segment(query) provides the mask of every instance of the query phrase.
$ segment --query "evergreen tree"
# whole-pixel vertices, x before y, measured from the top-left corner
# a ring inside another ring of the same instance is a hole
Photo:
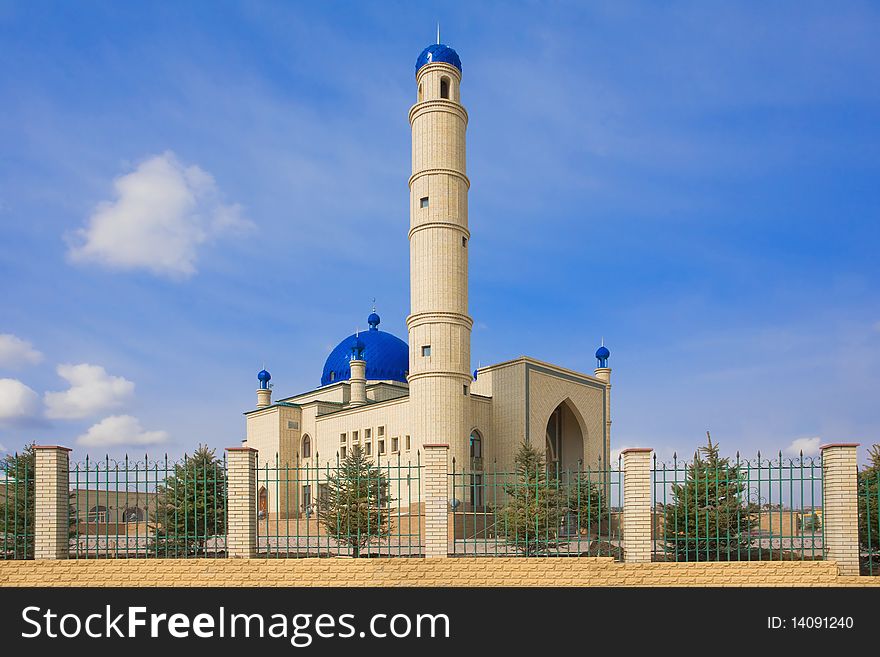
[[[326,496],[322,501],[318,513],[319,522],[338,543],[349,546],[355,558],[359,557],[365,548],[373,542],[389,536],[391,532],[390,522],[391,518],[389,484],[386,474],[357,446],[353,446],[328,478]]]
[[[546,554],[557,547],[561,543],[559,533],[563,518],[568,512],[569,500],[565,490],[561,488],[557,479],[548,475],[544,456],[530,444],[522,443],[515,457],[515,481],[505,485],[506,503],[496,515],[496,533],[523,556],[534,556]]]
[[[684,482],[672,484],[672,502],[664,508],[665,548],[668,559],[683,561],[725,561],[746,558],[752,541],[750,534],[757,523],[755,515],[758,511],[757,505],[743,502],[743,494],[746,490],[746,483],[740,469],[726,457],[720,457],[719,446],[711,442],[711,437],[707,431],[707,445],[700,448],[687,468]]]
[[[880,515],[880,509],[878,503],[880,499],[880,444],[875,444],[869,450],[870,465],[866,466],[858,475],[859,495],[859,537],[860,551],[863,555],[863,565],[870,573],[880,573]]]
[[[0,558],[13,559],[32,559],[34,555],[35,452],[33,443],[24,448],[23,452],[18,454],[8,454],[0,460],[0,536]]]
[[[149,550],[165,556],[188,556],[218,549],[221,544],[209,545],[209,541],[220,541],[226,532],[226,475],[223,461],[218,459],[213,449],[200,445],[195,452],[174,465],[172,471],[157,488],[157,501],[150,515],[154,537]]]

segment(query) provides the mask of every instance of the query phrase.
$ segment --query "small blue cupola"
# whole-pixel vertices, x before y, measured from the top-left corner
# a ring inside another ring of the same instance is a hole
[[[350,356],[350,360],[363,360],[364,356],[365,346],[363,341],[359,337],[356,332],[355,339],[351,346]]]
[[[610,352],[604,344],[604,339],[601,346],[597,349],[596,353],[597,363],[597,367],[602,368],[607,368],[608,366],[607,362],[610,356]]]
[[[260,389],[269,389],[269,381],[272,379],[270,374],[266,369],[262,369],[258,374],[259,385]]]

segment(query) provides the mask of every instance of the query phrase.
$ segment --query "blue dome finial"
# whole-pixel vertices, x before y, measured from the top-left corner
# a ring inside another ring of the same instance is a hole
[[[269,385],[269,381],[271,380],[271,376],[269,372],[264,368],[258,373],[257,377],[260,383],[260,389],[268,389]]]
[[[380,323],[380,316],[376,313],[375,298],[373,300],[373,305],[371,314],[368,317],[368,322],[371,331],[378,330],[378,326]]]
[[[439,63],[437,62],[447,63],[462,71],[461,61],[456,51],[448,46],[438,42],[429,46],[423,50],[417,59],[416,66],[416,74],[424,66],[431,63]]]
[[[597,359],[597,367],[602,368],[607,368],[608,366],[607,361],[610,356],[610,352],[604,344],[604,338],[603,338],[600,346],[597,350],[595,355]]]

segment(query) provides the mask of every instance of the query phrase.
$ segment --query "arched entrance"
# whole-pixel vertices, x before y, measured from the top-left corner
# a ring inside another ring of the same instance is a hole
[[[546,429],[545,444],[545,455],[548,471],[555,472],[575,471],[581,468],[584,456],[584,437],[579,420],[575,413],[570,401],[566,399],[558,405],[549,417]]]

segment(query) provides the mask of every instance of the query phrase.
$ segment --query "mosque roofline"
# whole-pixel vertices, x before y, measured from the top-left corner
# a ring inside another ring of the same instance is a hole
[[[321,391],[329,391],[336,387],[351,386],[350,380],[346,379],[328,384],[324,386],[319,386],[313,389],[285,397],[279,400],[278,403],[288,403],[299,406],[304,406],[315,402],[340,404],[343,403],[330,400],[311,400],[307,402],[298,403],[289,401]],[[380,386],[386,386],[408,390],[408,383],[385,379],[367,380],[366,387],[370,389]]]
[[[340,409],[316,416],[316,421],[320,421],[332,416],[335,417],[348,413],[354,413],[361,412],[367,409],[372,409],[383,405],[387,405],[409,401],[409,394],[385,400],[374,401],[368,400],[365,405],[353,407],[346,405]]]
[[[274,407],[281,407],[300,408],[301,406],[297,404],[290,403],[283,401],[279,401],[271,403],[267,406],[253,409],[252,410],[243,412],[245,416],[256,413],[261,411],[265,411]]]
[[[498,363],[477,368],[478,373],[485,372],[522,363],[526,363],[548,368],[564,373],[594,381],[601,382],[604,386],[606,382],[592,374],[577,371],[531,357],[523,355],[516,358]]]

